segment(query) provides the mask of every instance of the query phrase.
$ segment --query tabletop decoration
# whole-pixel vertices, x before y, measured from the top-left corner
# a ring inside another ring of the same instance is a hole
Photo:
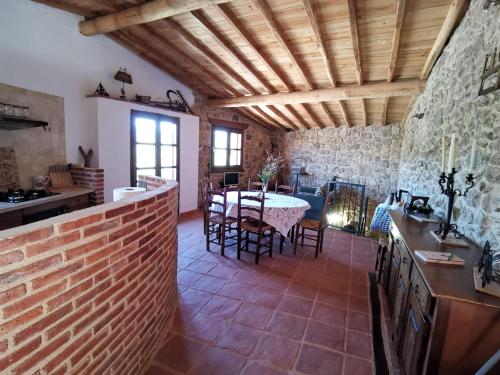
[[[275,156],[268,150],[266,160],[265,158],[264,164],[262,168],[258,174],[258,176],[263,183],[262,188],[264,192],[267,192],[268,186],[269,181],[273,178],[277,176],[279,172],[284,166],[284,161],[283,157],[279,154]]]
[[[474,185],[474,180],[473,169],[475,164],[477,144],[475,138],[473,141],[469,168],[465,183],[465,190],[455,189],[455,176],[458,172],[456,169],[456,134],[452,134],[447,166],[447,175],[445,172],[446,141],[444,136],[442,139],[442,148],[441,171],[438,181],[441,189],[441,193],[447,196],[448,200],[446,221],[440,224],[439,229],[433,233],[434,237],[442,244],[452,244],[457,246],[468,247],[468,244],[462,240],[463,235],[459,232],[457,224],[451,223],[451,220],[455,197],[466,196],[468,192]],[[454,238],[447,240],[448,233],[453,233]]]

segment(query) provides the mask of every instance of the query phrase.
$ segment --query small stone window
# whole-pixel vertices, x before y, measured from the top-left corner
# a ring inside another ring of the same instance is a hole
[[[243,171],[244,137],[244,131],[249,125],[234,122],[219,120],[211,120],[212,126],[212,144],[211,167],[212,171],[217,172],[235,171],[239,172]]]

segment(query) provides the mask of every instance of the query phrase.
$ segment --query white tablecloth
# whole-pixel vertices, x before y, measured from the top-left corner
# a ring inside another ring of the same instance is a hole
[[[286,195],[280,195],[272,193],[266,193],[265,196],[263,219],[266,223],[272,226],[283,235],[287,235],[288,231],[303,217],[305,212],[311,207],[307,201]],[[232,191],[227,193],[227,203],[226,216],[237,217],[238,213],[238,191]],[[259,202],[247,200],[243,200],[243,204],[257,207],[261,204]],[[252,211],[247,211],[244,213],[258,219],[257,213]],[[259,192],[242,192],[242,195],[252,195],[257,196]],[[213,199],[222,203],[222,197],[216,196]],[[216,205],[215,209],[220,206]]]

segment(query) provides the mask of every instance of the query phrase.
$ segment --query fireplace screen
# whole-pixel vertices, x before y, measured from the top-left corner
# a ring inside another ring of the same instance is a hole
[[[365,196],[365,185],[352,183],[334,181],[330,185],[330,189],[334,194],[333,204],[327,216],[329,226],[333,228],[353,233],[357,235],[365,235],[366,213],[368,200]]]

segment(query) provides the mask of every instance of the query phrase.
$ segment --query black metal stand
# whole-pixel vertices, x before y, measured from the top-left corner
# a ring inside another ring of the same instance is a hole
[[[459,189],[454,189],[454,177],[457,172],[454,167],[451,172],[447,176],[444,172],[440,174],[439,184],[441,188],[441,193],[448,197],[448,202],[446,222],[440,224],[439,229],[435,233],[440,236],[442,240],[446,239],[449,232],[453,233],[454,237],[458,239],[462,238],[462,234],[459,232],[456,224],[451,224],[451,219],[455,197],[456,196],[466,196],[469,189],[473,187],[475,178],[471,172],[466,178],[466,188],[464,192]]]

